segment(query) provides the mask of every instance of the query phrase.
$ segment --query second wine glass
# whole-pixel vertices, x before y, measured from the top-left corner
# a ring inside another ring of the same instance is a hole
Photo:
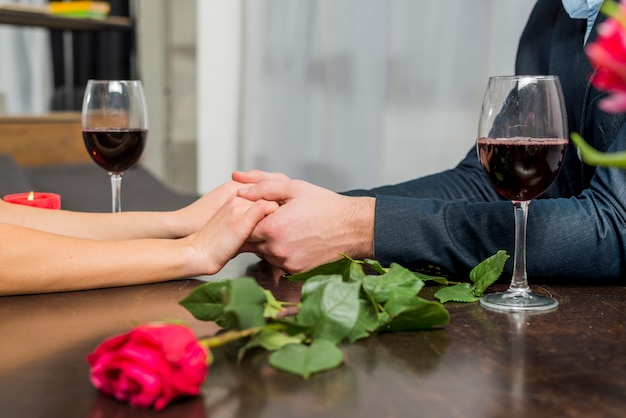
[[[112,199],[112,212],[121,212],[121,186],[122,174],[136,163],[142,155],[148,136],[148,118],[145,98],[141,81],[137,80],[88,80],[82,106],[81,122],[83,139],[88,152],[94,162],[109,173],[111,181]]]
[[[480,118],[477,143],[477,153],[483,168],[498,193],[513,202],[515,218],[515,241],[513,274],[509,288],[505,293],[486,294],[481,300],[481,305],[498,310],[547,310],[555,308],[559,303],[554,299],[532,293],[529,289],[526,268],[526,229],[529,203],[548,189],[558,174],[564,161],[568,144],[566,111],[559,79],[555,76],[503,76],[490,78],[484,99]]]

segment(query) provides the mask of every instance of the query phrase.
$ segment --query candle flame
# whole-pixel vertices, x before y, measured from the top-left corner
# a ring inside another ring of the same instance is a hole
[[[30,191],[27,197],[27,200],[31,201],[34,200],[34,192],[32,191]]]

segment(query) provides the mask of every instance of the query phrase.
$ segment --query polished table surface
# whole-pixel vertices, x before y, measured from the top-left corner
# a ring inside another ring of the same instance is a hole
[[[552,312],[534,315],[508,314],[489,311],[477,304],[446,304],[452,319],[445,328],[427,331],[384,334],[341,346],[346,356],[346,364],[335,370],[315,375],[308,380],[276,371],[268,366],[266,352],[249,354],[240,365],[219,353],[203,386],[201,397],[179,400],[161,412],[138,410],[100,394],[90,385],[85,355],[104,339],[126,331],[139,322],[177,318],[187,321],[199,335],[213,334],[217,329],[214,324],[195,320],[177,303],[202,281],[181,280],[151,285],[43,295],[0,297],[0,416],[9,418],[54,417],[106,418],[147,417],[211,418],[228,417],[531,417],[626,417],[626,287],[622,285],[583,286],[579,285],[551,285],[533,286],[533,290],[551,294],[559,300],[560,307]],[[299,286],[286,280],[266,265],[246,256],[237,258],[213,279],[251,275],[282,300],[298,300]]]

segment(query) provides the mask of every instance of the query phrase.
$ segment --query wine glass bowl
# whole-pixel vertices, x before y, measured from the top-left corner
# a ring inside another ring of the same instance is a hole
[[[147,134],[147,130],[135,129],[123,130],[125,129],[113,130],[96,129],[92,130],[83,130],[83,137],[85,144],[94,162],[101,167],[111,173],[122,173],[129,169],[139,160],[144,148]]]
[[[539,196],[549,188],[558,174],[564,162],[568,143],[566,112],[559,79],[555,76],[502,76],[490,78],[485,95],[480,117],[477,141],[477,155],[490,182],[500,195],[512,201],[515,215],[515,248],[513,274],[508,290],[502,293],[487,294],[481,298],[481,304],[492,309],[516,311],[523,310],[548,310],[556,307],[559,303],[552,298],[532,293],[528,285],[526,269],[526,229],[528,209],[531,200]]]
[[[546,139],[517,137],[505,140],[501,139],[481,138],[477,141],[479,159],[492,184],[501,195],[513,201],[526,201],[537,197],[547,190],[560,170],[564,158],[567,145],[567,139]]]
[[[121,182],[122,174],[136,163],[142,155],[148,137],[148,122],[146,104],[142,84],[140,80],[88,80],[83,101],[81,120],[83,140],[90,156],[95,163],[109,173],[111,179],[112,193],[112,212],[121,212]]]

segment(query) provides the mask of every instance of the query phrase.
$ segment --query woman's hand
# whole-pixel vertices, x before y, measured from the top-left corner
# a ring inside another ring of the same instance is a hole
[[[286,180],[290,179],[286,175],[279,173],[270,173],[259,170],[252,170],[247,172],[236,171],[232,175],[233,180],[225,183],[207,193],[191,204],[172,213],[170,223],[173,236],[182,237],[192,234],[201,230],[204,226],[225,203],[237,195],[237,190],[257,182],[264,180]]]
[[[235,196],[228,200],[215,213],[202,229],[188,238],[199,252],[198,261],[200,274],[213,274],[217,272],[231,259],[239,253],[242,246],[249,237],[257,223],[269,214],[275,211],[278,207],[278,203],[262,200],[252,201]]]
[[[206,224],[226,202],[236,196],[238,190],[246,185],[233,181],[229,181],[202,196],[194,202],[187,206],[173,212],[171,218],[171,224],[172,236],[177,237],[183,237],[197,232],[203,228]]]

